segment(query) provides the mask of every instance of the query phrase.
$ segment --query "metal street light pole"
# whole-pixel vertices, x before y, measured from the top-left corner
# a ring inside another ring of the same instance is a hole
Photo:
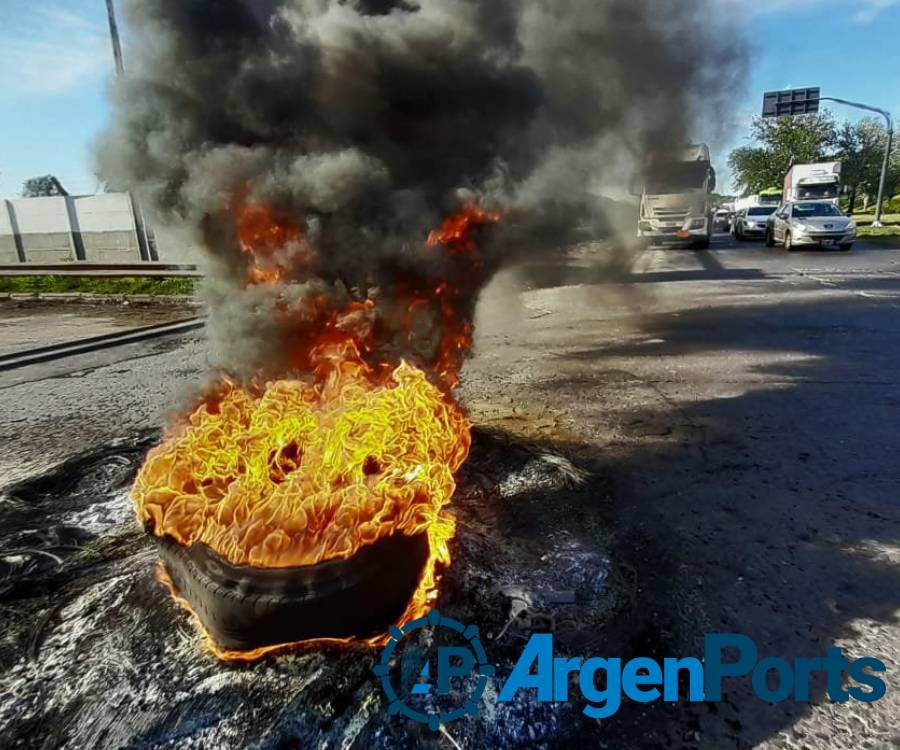
[[[150,242],[148,230],[144,218],[142,206],[130,191],[129,197],[132,207],[140,257],[145,261],[157,261],[158,259],[155,243]],[[107,13],[117,76],[121,78],[125,72],[121,45],[114,4],[114,0],[106,0]]]
[[[889,167],[891,154],[893,134],[893,123],[891,114],[886,110],[855,102],[833,97],[820,97],[820,100],[832,101],[860,109],[880,114],[885,118],[887,131],[886,147],[880,177],[875,216],[872,225],[874,227],[882,227],[882,210],[887,172]]]
[[[888,116],[888,131],[886,149],[883,162],[879,185],[878,196],[878,204],[876,208],[876,215],[872,226],[879,227],[883,226],[881,219],[886,178],[891,155],[893,134],[893,127],[890,119]]]
[[[820,97],[820,87],[764,92],[762,117],[793,116],[818,113],[819,109],[819,102],[823,100],[832,101],[882,115],[885,119],[887,127],[887,141],[880,179],[875,217],[872,226],[881,227],[882,207],[887,172],[890,162],[893,134],[893,122],[891,114],[885,110],[864,104],[834,97]]]

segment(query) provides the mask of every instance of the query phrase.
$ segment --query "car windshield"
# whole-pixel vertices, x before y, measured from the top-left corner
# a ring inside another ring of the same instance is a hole
[[[829,184],[809,185],[802,185],[797,188],[797,197],[801,199],[830,198],[837,197],[838,192],[838,187],[836,183],[827,183]]]
[[[753,207],[748,209],[747,215],[752,216],[768,216],[776,210],[777,206],[762,206],[758,207]]]
[[[834,204],[826,203],[812,202],[814,203],[805,203],[795,204],[793,208],[793,216],[797,218],[817,217],[838,216],[844,216]]]
[[[646,192],[651,195],[656,194],[678,193],[701,189],[708,174],[708,162],[668,162],[654,165],[646,181]]]

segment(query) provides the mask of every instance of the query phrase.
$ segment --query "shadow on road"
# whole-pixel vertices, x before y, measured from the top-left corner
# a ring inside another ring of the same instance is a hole
[[[896,421],[890,417],[900,404],[900,323],[893,308],[846,297],[835,301],[719,307],[646,317],[641,326],[644,335],[660,341],[659,345],[609,345],[562,355],[577,366],[537,386],[542,399],[595,388],[613,394],[620,383],[659,391],[658,408],[625,406],[610,418],[624,423],[626,437],[605,447],[593,468],[616,478],[616,556],[637,571],[638,599],[624,621],[632,654],[659,656],[700,654],[705,632],[745,632],[759,645],[761,655],[794,658],[819,656],[843,638],[850,658],[885,655],[878,647],[894,648],[890,639],[879,636],[879,624],[895,622],[900,602],[900,571],[887,548],[900,544]],[[754,696],[748,680],[734,680],[720,704],[630,706],[611,722],[610,730],[623,747],[750,747],[791,726],[809,710],[806,703],[766,704]],[[723,361],[762,351],[774,355],[737,383],[717,385],[713,380],[675,398],[664,395],[666,366],[655,366],[660,382],[621,369],[619,362],[652,357],[675,364],[686,357],[709,356]],[[813,682],[813,702],[827,700],[821,674]],[[585,446],[567,446],[567,450],[584,453]],[[753,371],[765,377],[752,384]]]

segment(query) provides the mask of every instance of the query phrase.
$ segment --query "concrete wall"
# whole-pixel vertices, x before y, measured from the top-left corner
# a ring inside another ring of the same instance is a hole
[[[98,195],[74,197],[69,200],[74,206],[74,231],[79,232],[86,260],[108,263],[123,263],[140,262],[141,258],[130,201],[127,194],[98,194]]]
[[[18,231],[27,262],[39,263],[57,263],[76,260],[74,242],[70,228],[68,208],[66,198],[26,198],[9,201],[12,207],[11,215],[18,226]]]
[[[138,263],[141,258],[132,205],[129,195],[120,192],[83,196],[35,198],[0,200],[0,264],[27,263],[58,263],[78,260],[102,263]],[[203,252],[186,229],[170,226],[155,226],[156,248],[160,261],[171,263],[197,263]]]
[[[8,201],[4,200],[0,200],[0,264],[12,264],[20,261],[19,253],[17,249],[17,239],[13,230],[12,223],[13,218],[10,212],[11,208]]]
[[[153,229],[155,234],[158,255],[161,262],[177,264],[196,264],[202,262],[204,253],[202,247],[196,243],[191,233],[187,229],[170,226],[154,225]]]

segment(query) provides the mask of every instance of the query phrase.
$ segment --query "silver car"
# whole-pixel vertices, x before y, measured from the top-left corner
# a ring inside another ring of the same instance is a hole
[[[850,250],[856,238],[857,230],[855,223],[832,203],[824,201],[802,201],[782,204],[768,219],[766,227],[766,245],[770,247],[782,243],[787,251],[811,246],[836,246],[845,251]]]
[[[742,240],[755,236],[761,238],[765,235],[766,231],[768,217],[776,210],[777,206],[751,206],[738,212],[734,222],[733,232],[735,239]]]

